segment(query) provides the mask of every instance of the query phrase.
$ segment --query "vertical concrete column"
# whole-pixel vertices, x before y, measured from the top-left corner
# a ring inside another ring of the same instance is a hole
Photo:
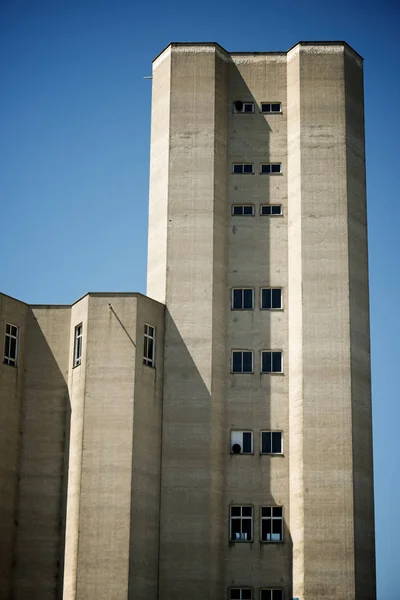
[[[167,230],[165,368],[163,399],[163,428],[160,569],[160,599],[186,599],[189,590],[192,598],[215,600],[223,595],[222,550],[222,529],[225,525],[222,507],[223,479],[222,457],[223,447],[223,423],[225,372],[228,364],[226,358],[226,309],[228,302],[226,286],[227,154],[227,69],[229,57],[216,45],[186,45],[172,44],[156,61],[153,73],[154,90],[159,89],[158,77],[164,78],[167,61],[171,60],[169,85],[164,84],[170,91],[168,210],[167,220],[163,217]],[[164,210],[164,194],[155,199],[152,179],[151,202],[160,202],[160,212]],[[149,246],[149,270],[158,262],[157,254]],[[153,119],[159,123],[158,99],[153,95]],[[158,299],[153,282],[150,274],[148,293]],[[152,144],[158,145],[165,134],[163,129],[158,140],[152,138]]]
[[[16,532],[16,525],[19,457],[20,445],[20,411],[23,394],[25,358],[26,323],[28,308],[26,304],[4,295],[0,293],[0,353],[4,352],[4,340],[6,322],[19,327],[19,344],[18,363],[17,368],[3,363],[3,354],[1,354],[0,367],[0,598],[10,600],[12,591],[13,564],[13,551]]]
[[[368,308],[366,265],[365,190],[363,186],[363,163],[362,97],[362,84],[347,90],[350,82],[345,66],[348,55],[353,64],[359,62],[358,56],[342,44],[326,45],[300,44],[288,53],[289,230],[289,336],[290,358],[289,370],[291,521],[293,544],[293,595],[306,600],[372,598],[374,585],[365,593],[357,589],[355,573],[356,566],[363,572],[363,557],[357,559],[357,524],[362,513],[371,514],[370,489],[372,483],[370,427],[361,444],[355,441],[361,424],[370,425],[369,381]],[[363,267],[360,275],[361,291],[356,293],[362,318],[355,317],[356,301],[352,297],[357,283],[352,277],[359,263]],[[367,381],[358,389],[358,363]],[[359,406],[360,388],[367,392],[364,409]],[[367,509],[359,490],[363,483],[367,486]],[[354,114],[359,125],[348,131]]]
[[[87,296],[72,306],[71,313],[69,360],[69,368],[68,385],[70,396],[71,412],[70,429],[68,482],[66,524],[64,566],[63,600],[75,600],[77,596],[77,583],[80,513],[82,466],[84,418],[86,375],[86,357],[88,318],[88,305],[89,297]],[[73,363],[75,327],[81,323],[83,324],[83,340],[81,365],[74,368]]]

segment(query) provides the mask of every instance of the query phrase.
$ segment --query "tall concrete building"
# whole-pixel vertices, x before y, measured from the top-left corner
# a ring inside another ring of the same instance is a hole
[[[154,60],[150,176],[150,203],[147,294],[88,294],[71,306],[30,306],[4,295],[0,297],[0,321],[4,338],[4,362],[0,367],[0,598],[6,600],[153,600],[375,600],[375,578],[368,284],[362,58],[344,42],[300,42],[287,52],[228,53],[216,43],[172,43]]]

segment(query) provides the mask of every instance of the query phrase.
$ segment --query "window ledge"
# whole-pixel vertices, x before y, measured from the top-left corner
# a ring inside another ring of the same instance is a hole
[[[262,456],[279,457],[280,457],[282,458],[286,456],[282,453],[266,453],[260,452],[259,455]]]
[[[283,372],[262,372],[261,370],[261,374],[277,376],[283,376],[286,374]]]
[[[254,456],[255,453],[253,452],[248,452],[244,453],[244,452],[237,453],[230,451],[230,455],[233,456],[237,455],[238,456]]]
[[[17,369],[18,367],[18,365],[14,365],[7,363],[9,362],[3,361],[3,364],[12,368],[13,368]]]
[[[261,306],[260,310],[264,311],[275,312],[282,312],[285,310],[282,308],[262,308]]]
[[[268,541],[260,540],[260,544],[270,545],[277,544],[284,544],[284,540],[278,541]]]
[[[235,372],[231,370],[231,374],[240,375],[247,375],[254,374],[254,371],[248,372],[249,371],[242,372],[244,371]]]

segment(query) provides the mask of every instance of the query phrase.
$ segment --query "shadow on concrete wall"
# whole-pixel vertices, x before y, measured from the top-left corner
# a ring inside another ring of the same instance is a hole
[[[271,333],[271,322],[279,327],[279,321],[287,328],[287,313],[260,311],[260,287],[279,286],[275,275],[271,279],[271,263],[274,259],[270,234],[279,227],[283,233],[282,250],[287,256],[286,237],[287,233],[285,207],[283,217],[262,216],[260,210],[261,204],[281,204],[287,193],[284,188],[286,184],[282,175],[271,176],[259,174],[260,163],[284,162],[284,157],[272,153],[270,139],[274,124],[280,115],[272,115],[269,124],[265,115],[260,112],[259,99],[254,97],[236,65],[232,63],[230,70],[230,106],[231,142],[228,152],[238,163],[241,150],[243,162],[254,162],[256,171],[252,176],[229,175],[233,180],[229,187],[229,213],[233,204],[246,203],[245,194],[249,191],[248,202],[254,203],[254,217],[230,217],[231,243],[236,244],[248,234],[249,238],[247,262],[249,275],[246,286],[255,288],[255,307],[253,311],[228,311],[230,339],[235,340],[235,329],[243,330],[248,326],[249,340],[254,340],[253,350],[255,363],[254,374],[230,374],[227,381],[227,393],[228,415],[230,404],[243,398],[250,413],[241,415],[242,426],[235,420],[235,429],[252,429],[254,437],[255,456],[231,456],[228,468],[248,482],[249,488],[254,490],[259,501],[253,501],[254,525],[254,542],[250,544],[229,542],[226,555],[234,566],[238,577],[226,583],[230,586],[246,586],[260,576],[265,587],[284,587],[286,597],[292,597],[292,555],[293,547],[289,527],[289,494],[283,494],[284,498],[274,497],[271,490],[271,471],[276,465],[275,461],[285,460],[287,466],[285,476],[289,479],[288,420],[288,392],[287,343],[283,357],[285,376],[261,374],[261,351],[282,349]],[[261,543],[261,529],[260,506],[284,506],[284,543]],[[284,458],[261,455],[260,430],[284,430]],[[237,100],[254,101],[255,114],[234,115],[232,103]],[[287,404],[277,420],[271,413],[271,393],[280,394],[275,398]],[[238,274],[237,281],[243,282],[243,273],[238,273],[235,263],[229,261],[232,254],[228,252],[228,269],[233,286]],[[233,491],[225,503],[240,504],[240,497]],[[279,283],[284,291],[284,302],[286,298],[287,278]],[[254,475],[256,460],[259,465],[258,475]],[[263,264],[263,278],[259,280],[259,271]],[[247,465],[252,468],[253,474],[246,473]],[[243,567],[250,558],[252,567]],[[263,101],[279,100],[266,96]],[[253,589],[254,598],[258,598],[258,590]],[[232,425],[227,421],[226,430]],[[289,480],[283,487],[289,488]],[[230,528],[227,522],[226,531]]]
[[[31,309],[28,313],[24,373],[24,387],[21,408],[19,476],[13,570],[13,600],[60,600],[62,596],[68,467],[70,419],[71,408],[66,378],[68,365],[69,341],[69,321],[64,333],[65,339],[59,345],[65,344],[64,356],[65,372],[61,372],[50,347]],[[56,321],[53,327],[59,327]]]

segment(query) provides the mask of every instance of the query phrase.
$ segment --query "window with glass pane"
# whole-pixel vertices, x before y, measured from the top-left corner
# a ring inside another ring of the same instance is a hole
[[[253,450],[253,439],[251,431],[231,431],[231,454],[252,454]]]
[[[253,370],[253,351],[232,351],[232,372],[237,373],[251,373]]]
[[[282,373],[282,351],[262,351],[262,373]]]
[[[230,537],[231,541],[240,542],[247,542],[252,541],[253,531],[253,510],[252,506],[230,506]]]
[[[282,215],[282,207],[279,205],[262,205],[261,208],[261,215],[264,216],[275,216]]]
[[[264,113],[272,113],[281,112],[281,103],[261,103],[261,112]]]
[[[254,206],[252,205],[234,205],[232,208],[232,215],[235,216],[253,216],[254,214]]]
[[[234,288],[232,291],[232,310],[252,310],[254,306],[254,290],[251,288]]]
[[[82,354],[83,328],[83,324],[81,323],[75,327],[74,349],[73,366],[78,366],[81,364]]]
[[[260,591],[260,600],[284,600],[283,594],[283,590],[281,589],[263,589],[261,590]]]
[[[261,542],[283,542],[283,507],[275,507],[261,507]]]
[[[147,366],[154,367],[155,365],[155,329],[152,325],[144,324],[144,349],[143,364]]]
[[[282,454],[282,432],[276,431],[263,431],[261,434],[261,454]]]
[[[279,163],[267,163],[261,165],[261,172],[262,174],[281,173],[281,164]]]
[[[251,588],[231,588],[229,591],[229,600],[252,600],[253,597]]]
[[[236,174],[252,174],[254,170],[254,168],[253,164],[249,163],[235,163],[237,164],[233,164],[233,173]]]
[[[282,309],[282,288],[262,288],[261,293],[261,309]]]
[[[5,337],[4,346],[4,353],[3,362],[8,365],[17,367],[18,349],[19,327],[8,323],[6,323]]]

